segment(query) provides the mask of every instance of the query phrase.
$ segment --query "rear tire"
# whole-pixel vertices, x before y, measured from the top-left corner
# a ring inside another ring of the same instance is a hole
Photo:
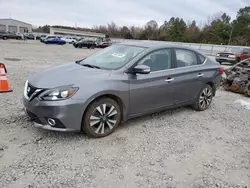
[[[192,106],[195,110],[202,111],[207,110],[210,106],[212,102],[213,94],[213,90],[211,86],[207,84],[201,89],[201,90],[197,98],[197,99],[196,103]]]
[[[120,123],[121,119],[121,112],[120,107],[117,103],[117,102],[109,98],[104,97],[96,100],[90,104],[86,111],[86,112],[83,117],[82,124],[82,129],[86,135],[87,134],[90,137],[97,138],[101,138],[110,135],[117,127]]]
[[[3,40],[7,40],[8,39],[5,35],[3,38]]]

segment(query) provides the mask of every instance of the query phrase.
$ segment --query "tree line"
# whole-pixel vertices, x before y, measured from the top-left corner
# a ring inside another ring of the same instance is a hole
[[[182,18],[173,17],[165,21],[161,26],[154,20],[147,22],[144,27],[137,27],[133,26],[129,27],[125,26],[119,27],[113,22],[106,25],[95,26],[91,29],[87,28],[83,28],[66,26],[54,25],[53,27],[86,31],[98,32],[106,34],[108,37],[119,38],[131,39],[148,40],[159,40],[163,41],[184,42],[195,43],[218,44],[245,45],[250,45],[250,6],[247,6],[238,10],[236,18],[233,21],[230,16],[225,13],[216,15],[211,18],[207,23],[200,26],[194,21],[186,23]],[[44,25],[46,26],[38,27],[32,31],[49,33],[49,25]]]

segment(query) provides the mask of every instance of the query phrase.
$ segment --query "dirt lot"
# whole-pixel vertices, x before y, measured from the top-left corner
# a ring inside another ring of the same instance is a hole
[[[29,75],[46,68],[57,65],[71,62],[93,52],[95,50],[76,49],[71,45],[60,46],[42,44],[38,41],[4,41],[0,40],[0,61],[6,64],[8,70],[7,74],[11,87],[15,90],[11,93],[0,94],[0,188],[36,188],[61,187],[90,188],[94,187],[101,188],[144,188],[148,187],[157,188],[202,188],[225,187],[250,188],[250,118],[248,110],[234,102],[238,99],[248,100],[242,96],[221,90],[218,91],[211,108],[204,112],[196,112],[189,108],[180,108],[131,120],[120,127],[110,136],[100,139],[90,139],[80,133],[62,133],[45,131],[33,127],[31,122],[28,122],[22,109],[22,99],[24,83]]]

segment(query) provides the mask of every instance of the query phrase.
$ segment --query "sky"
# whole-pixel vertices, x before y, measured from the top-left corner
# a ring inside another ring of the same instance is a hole
[[[222,12],[225,12],[234,19],[236,16],[238,9],[246,6],[250,6],[250,0],[0,0],[0,18],[11,18],[32,24],[32,25],[37,26],[48,24],[49,25],[62,25],[84,27],[88,27],[90,28],[95,25],[105,25],[108,23],[114,22],[119,26],[127,25],[128,26],[142,26],[151,20],[156,20],[160,24],[172,17],[182,17],[186,22],[196,20],[197,24],[207,23],[209,17]]]

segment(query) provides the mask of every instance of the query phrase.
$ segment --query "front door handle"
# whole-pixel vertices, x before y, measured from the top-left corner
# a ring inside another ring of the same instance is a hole
[[[200,72],[197,76],[197,77],[201,77],[205,75],[201,73]]]
[[[169,83],[175,80],[173,79],[175,78],[169,78],[165,80],[165,81]]]

